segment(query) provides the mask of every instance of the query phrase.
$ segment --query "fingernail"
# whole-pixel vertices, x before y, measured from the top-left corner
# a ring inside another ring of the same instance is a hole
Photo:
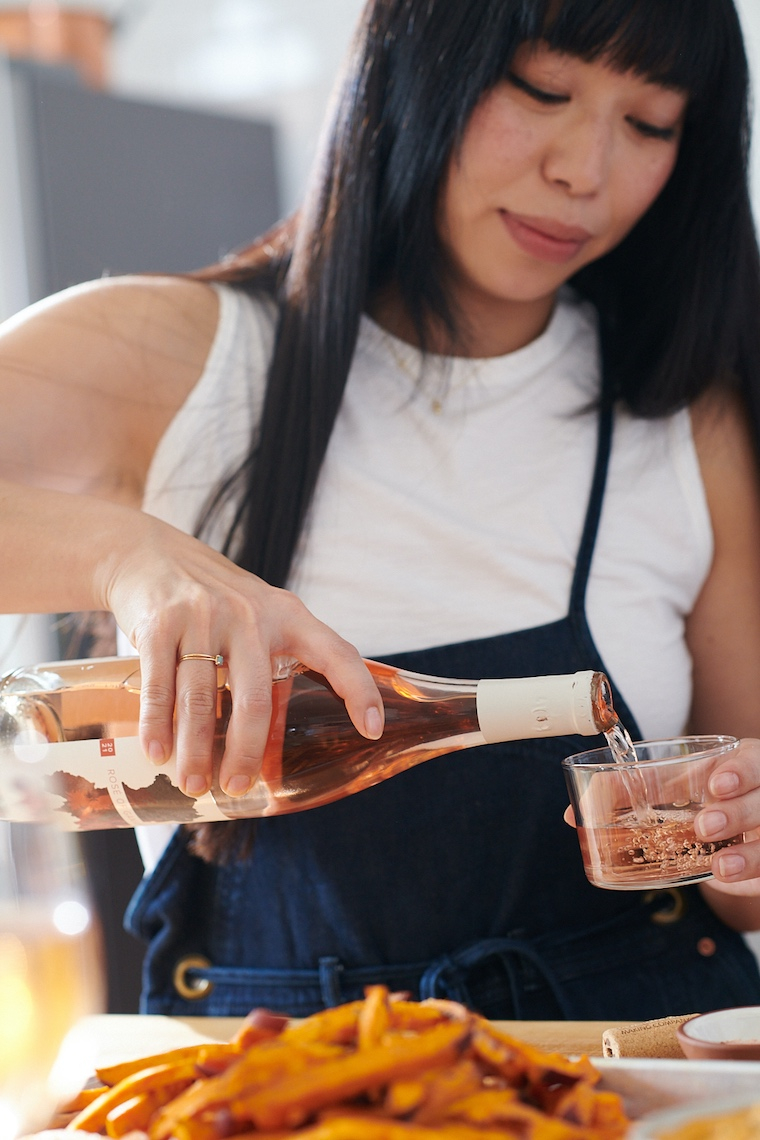
[[[717,811],[707,811],[702,813],[697,817],[696,826],[700,834],[704,838],[708,838],[720,832],[726,827],[727,821],[727,817],[723,812]]]
[[[153,740],[149,743],[148,750],[148,755],[150,760],[155,764],[164,764],[166,757],[163,745],[158,740]]]
[[[745,869],[746,862],[743,856],[734,854],[728,855],[721,855],[718,860],[718,865],[720,874],[726,877],[731,877],[740,873]]]
[[[365,729],[368,736],[372,739],[379,739],[382,734],[383,728],[383,721],[379,710],[373,706],[368,709],[365,715]]]
[[[197,797],[205,794],[208,788],[208,784],[206,778],[201,775],[191,775],[186,778],[185,785],[185,794]]]
[[[249,776],[242,774],[237,774],[229,778],[224,787],[224,791],[232,797],[241,796],[247,793],[251,786],[252,782]]]
[[[722,772],[713,776],[709,782],[709,790],[714,795],[727,795],[739,789],[739,775],[733,772]]]

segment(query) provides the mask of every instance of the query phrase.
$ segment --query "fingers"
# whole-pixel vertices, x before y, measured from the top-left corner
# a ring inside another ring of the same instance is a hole
[[[760,843],[757,832],[745,833],[745,841],[729,846],[712,856],[712,873],[719,884],[735,887],[734,893],[760,897]]]
[[[729,754],[728,758],[716,767],[711,774],[708,786],[709,792],[712,799],[725,802],[760,788],[760,740],[746,739],[739,742],[738,747]]]
[[[224,792],[230,796],[243,796],[249,791],[261,769],[272,715],[272,673],[270,656],[260,648],[256,653],[249,641],[248,646],[236,642],[230,653],[229,683],[232,707],[227,729],[224,752],[219,773],[219,782]]]
[[[383,703],[375,682],[355,647],[313,616],[297,598],[285,592],[286,630],[297,657],[310,668],[325,676],[336,693],[344,700],[349,717],[359,733],[367,739],[379,739],[383,732],[385,717]]]
[[[246,794],[262,767],[272,713],[272,658],[279,656],[292,656],[314,671],[323,675],[338,695],[344,699],[349,717],[362,736],[377,740],[382,735],[384,716],[382,701],[374,681],[356,649],[312,615],[298,599],[287,591],[273,590],[266,616],[259,624],[261,639],[255,654],[250,640],[238,635],[230,650],[230,684],[232,707],[219,779],[223,790],[232,796]]]
[[[380,694],[356,649],[312,615],[292,593],[272,587],[190,536],[147,516],[139,516],[146,533],[137,558],[128,551],[111,568],[106,594],[109,606],[140,655],[142,675],[140,738],[145,753],[158,763],[169,759],[176,741],[177,778],[180,788],[188,795],[199,796],[211,787],[218,694],[216,665],[202,657],[223,653],[227,665],[232,707],[219,774],[222,787],[229,795],[244,795],[259,773],[266,745],[272,709],[272,659],[291,656],[325,677],[336,693],[345,700],[348,714],[359,734],[374,740],[383,735],[384,711]]]
[[[348,715],[359,733],[373,740],[383,735],[384,706],[374,681],[356,649],[312,615],[300,601],[286,591],[273,589],[248,574],[240,584],[256,597],[241,596],[242,590],[211,614],[207,606],[199,614],[197,604],[188,612],[178,607],[164,617],[160,629],[138,630],[135,639],[141,658],[142,678],[140,737],[145,753],[158,763],[169,758],[176,732],[177,781],[182,792],[198,798],[211,788],[218,696],[217,666],[207,657],[223,652],[232,702],[218,779],[223,791],[234,798],[248,793],[262,768],[272,714],[272,658],[290,655],[323,676],[345,702]]]
[[[708,784],[710,799],[696,817],[695,828],[699,837],[707,841],[718,842],[741,836],[745,839],[713,855],[713,873],[718,880],[728,883],[760,877],[760,842],[756,837],[756,829],[760,828],[760,740],[743,740],[731,756],[714,770]]]
[[[202,654],[203,650],[181,651],[176,667],[177,757],[177,775],[180,788],[188,795],[196,797],[204,795],[211,786],[211,762],[216,724],[218,681],[216,664],[199,656],[185,657],[186,652]]]
[[[168,760],[172,753],[174,744],[174,713],[176,697],[176,661],[174,645],[165,644],[161,641],[154,643],[147,641],[136,645],[140,658],[141,679],[139,736],[143,751],[154,763],[161,764]]]

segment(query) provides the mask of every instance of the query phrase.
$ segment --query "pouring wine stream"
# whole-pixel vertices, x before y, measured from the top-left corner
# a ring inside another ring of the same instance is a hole
[[[656,822],[655,814],[648,802],[645,783],[641,771],[634,767],[622,773],[624,785],[631,797],[631,808],[639,826],[650,826]],[[604,731],[604,735],[615,763],[623,765],[637,765],[639,759],[633,742],[628,732],[614,713],[615,720],[611,727]]]

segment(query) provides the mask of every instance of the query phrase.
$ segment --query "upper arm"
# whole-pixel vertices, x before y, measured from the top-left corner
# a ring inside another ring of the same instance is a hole
[[[35,305],[0,326],[0,477],[33,485],[93,494],[139,505],[145,477],[158,440],[200,375],[217,325],[217,297],[209,286],[178,278],[135,278],[103,280],[70,289]]]
[[[711,569],[686,625],[686,635],[693,662],[694,693],[690,729],[695,732],[725,733],[737,736],[760,736],[760,512],[760,474],[757,454],[745,410],[739,399],[722,394],[705,397],[692,411],[693,430],[714,533],[714,555]]]

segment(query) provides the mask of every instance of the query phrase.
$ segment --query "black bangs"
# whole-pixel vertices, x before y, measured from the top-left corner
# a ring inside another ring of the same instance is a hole
[[[554,49],[564,51],[590,61],[606,56],[620,71],[633,71],[655,82],[684,90],[698,100],[705,91],[713,90],[734,47],[737,29],[735,9],[724,0],[547,0],[540,37]]]

